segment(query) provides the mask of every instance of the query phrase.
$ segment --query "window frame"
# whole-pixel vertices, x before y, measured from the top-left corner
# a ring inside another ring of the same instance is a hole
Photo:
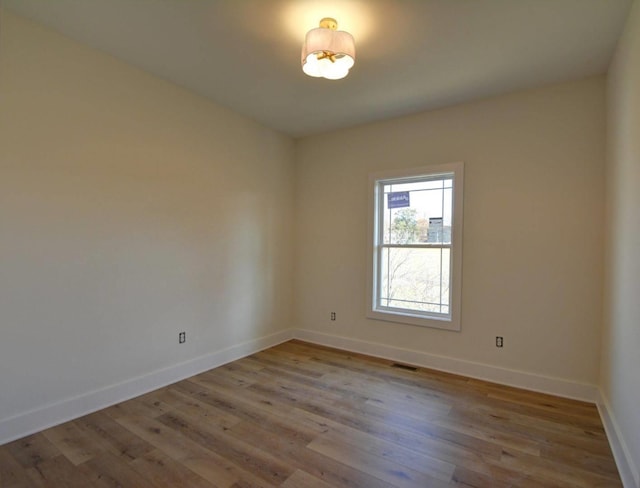
[[[367,268],[368,273],[367,286],[367,317],[372,319],[456,331],[461,331],[462,260],[463,202],[464,180],[464,162],[455,162],[446,164],[429,166],[400,170],[390,170],[369,174],[369,216],[368,234],[369,250]],[[380,306],[378,296],[381,279],[379,265],[384,244],[381,229],[384,192],[383,188],[385,184],[406,182],[405,180],[414,180],[435,179],[440,176],[449,176],[453,179],[452,186],[452,225],[450,253],[451,258],[449,295],[450,301],[449,316],[433,315],[400,308],[388,308]]]

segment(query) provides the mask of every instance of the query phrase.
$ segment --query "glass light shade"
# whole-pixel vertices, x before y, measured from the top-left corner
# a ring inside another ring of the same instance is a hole
[[[329,79],[340,79],[345,77],[355,62],[355,43],[352,35],[344,31],[338,31],[322,27],[310,30],[307,34],[302,49],[302,69],[308,75],[314,77],[323,77]]]

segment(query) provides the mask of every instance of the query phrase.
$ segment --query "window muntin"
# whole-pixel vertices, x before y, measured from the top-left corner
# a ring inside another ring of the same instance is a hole
[[[413,170],[409,172],[372,175],[373,205],[373,264],[370,274],[371,296],[368,316],[372,318],[459,330],[460,261],[462,205],[462,163]],[[397,202],[390,208],[390,196]]]

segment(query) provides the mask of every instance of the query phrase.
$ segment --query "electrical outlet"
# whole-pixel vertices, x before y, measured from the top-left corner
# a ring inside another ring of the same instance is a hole
[[[496,336],[496,347],[501,348],[503,347],[503,337],[501,336]]]
[[[336,312],[331,312],[331,316],[330,314],[331,321],[335,321],[336,319]]]
[[[186,341],[186,332],[180,332],[179,335],[179,344],[185,343]]]

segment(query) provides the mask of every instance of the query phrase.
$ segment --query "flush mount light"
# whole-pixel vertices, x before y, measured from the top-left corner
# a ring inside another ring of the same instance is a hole
[[[306,35],[302,50],[302,69],[308,75],[314,77],[321,77],[334,80],[346,77],[355,60],[355,44],[353,36],[347,32],[337,30],[337,21],[332,18],[323,18],[320,22],[320,27],[310,30]]]

